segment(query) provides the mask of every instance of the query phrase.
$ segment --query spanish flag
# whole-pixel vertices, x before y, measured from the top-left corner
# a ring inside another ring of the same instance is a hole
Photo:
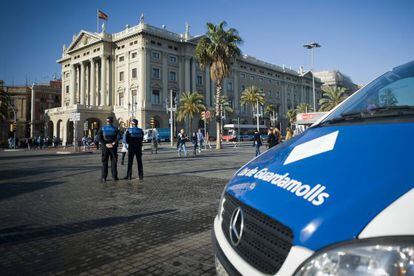
[[[107,20],[108,19],[108,15],[103,12],[100,10],[98,10],[98,18],[100,19]]]

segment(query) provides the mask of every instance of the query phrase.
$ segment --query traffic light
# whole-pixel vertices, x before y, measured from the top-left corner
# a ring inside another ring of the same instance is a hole
[[[206,120],[205,111],[202,111],[201,114],[201,118],[204,122]]]
[[[154,128],[155,126],[155,121],[154,117],[151,117],[150,120],[150,124],[151,128]]]

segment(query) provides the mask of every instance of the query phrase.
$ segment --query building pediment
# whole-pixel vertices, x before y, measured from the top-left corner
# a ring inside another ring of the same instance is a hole
[[[70,52],[87,46],[102,40],[102,39],[98,34],[92,33],[82,30],[81,30],[79,34],[75,36],[74,37],[72,42],[69,46],[66,52]]]

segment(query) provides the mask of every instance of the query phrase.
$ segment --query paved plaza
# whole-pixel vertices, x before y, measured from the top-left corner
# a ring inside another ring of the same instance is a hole
[[[65,275],[70,274],[91,275],[215,275],[210,233],[221,191],[228,180],[240,166],[252,158],[255,149],[249,145],[237,148],[228,145],[221,151],[207,151],[196,157],[178,158],[175,152],[165,145],[156,156],[144,151],[144,169],[145,179],[141,183],[137,178],[131,181],[121,180],[116,182],[111,180],[110,173],[106,184],[100,184],[100,152],[61,155],[49,150],[36,151],[0,152],[0,263],[1,275]],[[118,164],[119,178],[126,176],[126,167]],[[135,166],[133,177],[137,177]]]

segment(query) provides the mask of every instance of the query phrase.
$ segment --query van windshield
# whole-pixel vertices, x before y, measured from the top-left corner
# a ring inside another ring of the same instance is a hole
[[[381,76],[360,90],[335,111],[324,119],[319,125],[323,125],[347,122],[348,123],[364,120],[372,120],[388,118],[403,117],[410,117],[414,118],[414,61],[408,63],[395,68]]]

